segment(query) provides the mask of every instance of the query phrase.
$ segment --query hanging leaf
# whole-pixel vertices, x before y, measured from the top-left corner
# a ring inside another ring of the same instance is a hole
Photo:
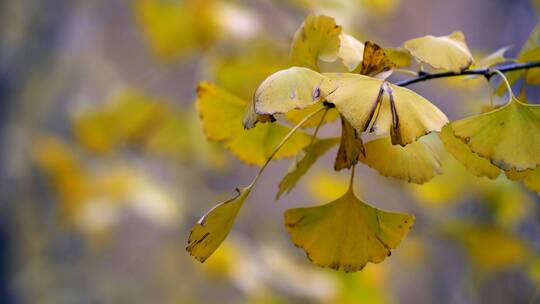
[[[335,161],[334,165],[334,169],[337,171],[347,168],[348,169],[357,164],[359,156],[364,153],[364,147],[361,136],[356,131],[346,119],[341,115],[341,120],[342,132],[340,145]]]
[[[444,145],[445,149],[457,160],[466,167],[469,172],[476,176],[481,177],[485,176],[491,179],[494,179],[498,177],[500,173],[500,169],[492,164],[491,164],[489,160],[476,154],[462,141],[454,136],[451,124],[446,124],[439,135],[440,139]]]
[[[209,83],[201,82],[197,89],[197,97],[196,104],[199,115],[201,119],[204,132],[208,139],[214,141],[220,141],[238,158],[248,164],[262,165],[270,155],[275,147],[290,130],[290,128],[277,124],[262,124],[255,128],[250,130],[245,130],[242,126],[241,122],[247,102]],[[278,152],[275,156],[276,159],[293,156],[310,142],[311,137],[303,132],[297,131],[291,137],[285,145]]]
[[[315,141],[313,144],[303,149],[297,156],[296,160],[292,164],[288,172],[279,184],[279,190],[276,196],[276,200],[285,192],[289,193],[296,185],[300,179],[323,154],[339,143],[340,138],[329,138]]]
[[[368,40],[365,44],[361,72],[360,70],[360,74],[364,75],[373,76],[378,74],[392,69],[395,65],[387,56],[382,48],[376,44]]]
[[[252,185],[244,188],[237,188],[238,195],[233,198],[215,206],[198,221],[192,229],[189,236],[186,250],[194,257],[202,263],[211,256],[226,238],[230,231],[240,209],[244,203],[250,192]]]
[[[293,67],[288,69],[279,71],[268,77],[257,89],[254,96],[253,105],[253,111],[249,110],[244,119],[244,127],[249,128],[254,127],[254,115],[259,114],[263,114],[272,115],[278,113],[285,113],[295,109],[303,109],[324,100],[328,94],[335,90],[334,84],[325,76],[309,69],[300,67]]]
[[[363,60],[364,48],[364,44],[352,36],[345,33],[340,34],[340,46],[338,54],[338,57],[341,58],[344,65],[348,70],[350,72],[354,71],[360,64]]]
[[[436,69],[440,69],[458,72],[467,68],[473,63],[473,58],[466,44],[464,35],[459,30],[447,36],[436,37],[429,35],[409,40],[404,43],[404,47],[415,57],[422,62],[429,64]]]
[[[540,168],[536,168],[538,169],[527,171],[527,175],[524,177],[523,182],[526,187],[540,195]]]
[[[328,267],[336,270],[341,269],[347,272],[360,271],[368,262],[375,263],[380,263],[398,246],[401,240],[410,230],[415,220],[414,216],[408,214],[387,212],[372,207],[358,199],[350,188],[343,196],[332,202],[321,206],[290,209],[285,212],[285,225],[295,245],[304,249],[309,259],[315,264],[322,267]]]
[[[398,145],[392,145],[390,137],[386,136],[370,141],[365,144],[365,156],[361,155],[359,160],[379,172],[382,176],[392,177],[418,184],[423,184],[442,172],[440,161],[434,150],[428,145],[419,140],[403,147]]]
[[[455,135],[465,142],[471,150],[480,156],[488,159],[496,166],[504,170],[514,170],[521,171],[535,168],[540,165],[540,105],[525,104],[513,98],[509,103],[493,111],[456,121],[451,124]]]
[[[333,62],[337,58],[340,46],[340,35],[342,30],[340,26],[336,24],[333,18],[323,15],[316,16],[310,14],[305,20],[301,27],[296,32],[292,43],[291,54],[291,60],[293,65],[306,67],[313,70],[319,71],[319,67],[318,60]]]

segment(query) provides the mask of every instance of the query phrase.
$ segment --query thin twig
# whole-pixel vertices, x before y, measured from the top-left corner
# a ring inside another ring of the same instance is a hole
[[[439,78],[445,78],[458,76],[473,75],[481,75],[489,79],[495,74],[494,69],[504,73],[517,70],[523,70],[538,67],[540,67],[540,61],[536,61],[532,62],[510,64],[494,68],[485,68],[468,70],[464,70],[460,72],[451,72],[431,73],[421,72],[417,77],[398,82],[394,85],[403,86],[407,86],[416,83]]]

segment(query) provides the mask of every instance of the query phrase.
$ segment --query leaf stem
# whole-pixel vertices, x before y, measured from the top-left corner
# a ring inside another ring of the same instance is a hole
[[[329,110],[329,108],[327,107],[325,107],[325,110],[318,124],[315,129],[310,142],[309,147],[313,144],[320,128],[322,125],[327,114]]]
[[[423,72],[415,78],[408,79],[400,82],[395,83],[395,85],[402,86],[408,86],[412,84],[429,80],[433,79],[453,77],[457,76],[474,75],[482,75],[489,79],[495,73],[494,69],[486,68],[479,69],[469,69],[458,72],[448,71],[450,72],[430,73]],[[540,61],[534,61],[530,62],[509,64],[496,69],[502,73],[518,70],[524,70],[533,68],[540,67]]]
[[[327,109],[327,108],[328,107],[324,106],[309,114],[300,121],[297,125],[292,128],[289,132],[281,141],[276,147],[270,155],[264,164],[260,169],[256,176],[252,182],[248,187],[252,187],[257,181],[267,166],[276,154],[282,147],[299,128],[308,120],[317,114],[321,111]]]
[[[349,191],[353,191],[353,187],[355,172],[356,164],[354,164],[351,168],[350,182],[349,187]]]
[[[509,95],[509,99],[508,102],[512,101],[515,98],[513,93],[512,88],[506,77],[500,70],[496,69],[492,69],[493,72],[497,74],[501,77],[505,84]]]

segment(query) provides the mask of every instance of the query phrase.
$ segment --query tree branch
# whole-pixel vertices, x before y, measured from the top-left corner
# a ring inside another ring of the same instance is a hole
[[[432,74],[423,72],[419,72],[419,74],[417,77],[409,79],[395,83],[395,85],[402,86],[407,86],[416,83],[439,78],[443,78],[459,76],[472,75],[481,75],[485,77],[489,80],[495,73],[493,70],[498,70],[504,73],[517,70],[521,70],[533,68],[540,67],[540,61],[531,62],[510,64],[503,66],[491,68],[476,69],[468,70],[464,70],[460,72],[448,72],[434,73]]]

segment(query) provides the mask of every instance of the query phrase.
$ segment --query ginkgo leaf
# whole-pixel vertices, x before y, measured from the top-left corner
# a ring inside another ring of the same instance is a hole
[[[392,62],[397,66],[395,67],[407,67],[411,65],[412,59],[413,58],[410,53],[406,50],[402,48],[385,48],[384,50],[386,55],[390,60]]]
[[[201,119],[204,132],[208,140],[224,142],[225,146],[237,157],[248,164],[262,165],[270,155],[275,147],[290,130],[290,128],[277,124],[262,124],[250,130],[245,130],[242,126],[241,122],[247,102],[210,83],[202,82],[197,89],[197,99],[196,104],[199,115]],[[297,131],[291,137],[285,145],[275,154],[276,159],[293,156],[310,142],[311,137],[303,132]]]
[[[367,131],[369,126],[373,126],[372,130],[378,135],[391,134],[392,144],[398,144],[404,146],[431,132],[438,132],[448,121],[447,117],[435,106],[423,97],[408,89],[387,83],[382,80],[361,75],[346,73],[324,73],[339,87],[327,97],[327,101],[335,105],[337,109],[355,129],[361,132]]]
[[[302,128],[309,128],[317,126],[320,122],[324,114],[324,119],[321,124],[326,124],[335,121],[339,116],[339,112],[334,108],[328,108],[327,113],[321,112],[318,113],[306,121],[302,126]],[[299,123],[308,115],[316,110],[321,105],[315,104],[303,109],[297,110],[293,110],[288,112],[284,114],[285,119],[295,125]]]
[[[403,147],[398,145],[392,145],[390,137],[386,136],[365,143],[365,156],[361,154],[359,160],[379,172],[382,176],[392,177],[418,184],[422,184],[432,179],[436,175],[441,173],[441,164],[437,154],[430,146],[421,141],[414,142]]]
[[[467,68],[473,63],[473,58],[466,44],[464,35],[461,31],[456,31],[447,36],[442,36],[436,37],[429,35],[409,40],[404,43],[404,47],[415,57],[422,62],[429,64],[436,69],[440,69],[458,72]]]
[[[340,46],[340,35],[342,30],[340,25],[336,25],[334,18],[323,15],[316,16],[310,14],[305,20],[301,27],[297,31],[294,36],[291,49],[291,60],[293,65],[306,67],[315,70],[319,70],[318,60],[333,62],[337,58]]]
[[[540,105],[525,104],[513,98],[509,103],[493,111],[452,122],[452,127],[455,135],[461,139],[477,154],[490,160],[492,164],[504,170],[514,170],[521,171],[534,168],[540,165]]]
[[[507,170],[509,171],[504,171],[505,175],[509,180],[514,181],[520,181],[526,178],[528,175],[532,170],[516,171],[518,170]]]
[[[346,119],[341,115],[341,121],[342,131],[341,140],[338,152],[335,161],[334,165],[334,169],[337,171],[347,168],[348,169],[357,164],[359,156],[365,153],[362,139],[360,135]]]
[[[380,109],[373,126],[375,133],[381,135],[390,133],[392,144],[404,146],[413,142],[419,138],[432,132],[439,132],[448,121],[446,115],[426,99],[411,90],[388,83],[386,83],[385,95],[381,101]]]
[[[314,143],[305,148],[300,152],[298,154],[296,160],[292,164],[288,172],[279,184],[279,190],[276,196],[276,200],[285,192],[289,193],[296,185],[300,179],[323,154],[339,143],[340,138],[329,138],[315,141]]]
[[[377,79],[362,75],[346,73],[324,73],[325,76],[329,77],[338,88],[326,98],[328,102],[334,104],[337,109],[354,128],[361,132],[366,131],[377,109],[379,101],[383,93],[382,80]]]
[[[340,42],[341,42],[338,54],[338,57],[341,58],[343,63],[351,73],[359,66],[362,61],[364,52],[364,44],[353,37],[343,32],[340,36]]]
[[[395,65],[387,56],[382,48],[376,44],[368,40],[365,44],[361,70],[360,74],[371,76],[373,76],[382,72],[392,69]]]
[[[509,61],[509,59],[504,56],[506,52],[507,51],[513,47],[511,46],[508,46],[501,48],[483,58],[479,63],[478,66],[480,68],[486,68],[491,67],[504,62]]]
[[[498,177],[500,173],[500,169],[490,163],[488,159],[481,157],[477,154],[476,154],[462,141],[454,136],[451,124],[446,124],[440,132],[439,137],[447,151],[457,160],[466,167],[469,172],[476,176],[480,177],[485,176],[491,179],[494,179]]]
[[[388,212],[377,209],[365,203],[357,198],[350,188],[343,196],[332,202],[321,206],[289,209],[284,214],[286,228],[289,233],[294,244],[304,249],[309,259],[315,264],[322,267],[329,267],[336,270],[341,269],[347,272],[360,271],[368,262],[379,263],[391,254],[391,250],[397,247],[402,239],[410,230],[415,220],[414,216],[409,214]]]
[[[203,262],[212,255],[225,239],[229,233],[240,209],[251,191],[251,186],[236,189],[238,193],[234,198],[218,204],[210,210],[195,224],[190,233],[186,250],[194,257],[201,262]]]
[[[256,91],[254,96],[253,105],[253,111],[252,115],[259,114],[266,114],[270,115],[278,113],[284,113],[296,109],[304,109],[325,99],[336,88],[330,79],[310,69],[299,67],[293,67],[288,69],[279,71],[273,74],[263,81]],[[252,126],[253,117],[247,115],[244,119],[244,125],[247,129]]]

